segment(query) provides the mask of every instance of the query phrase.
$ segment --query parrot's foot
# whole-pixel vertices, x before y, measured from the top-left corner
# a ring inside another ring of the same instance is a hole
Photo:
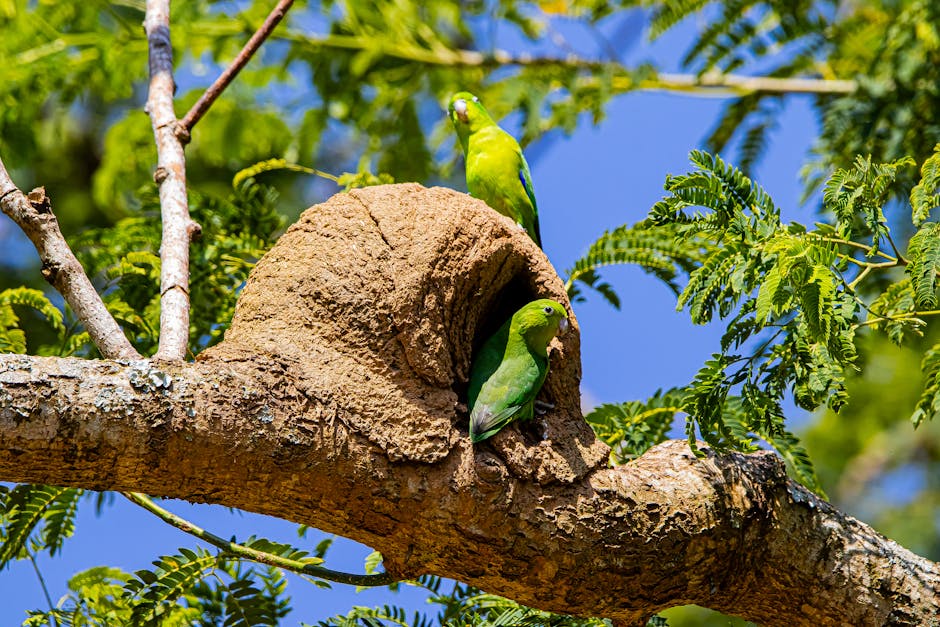
[[[555,404],[543,401],[535,400],[533,406],[535,413],[540,416],[545,414],[549,411],[555,409]]]

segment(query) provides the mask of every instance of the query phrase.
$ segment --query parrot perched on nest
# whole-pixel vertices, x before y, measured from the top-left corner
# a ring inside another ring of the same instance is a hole
[[[495,123],[477,97],[468,92],[459,92],[452,97],[449,104],[449,116],[455,128],[465,155],[467,188],[472,196],[482,200],[498,212],[509,217],[522,227],[537,244],[541,247],[537,208],[530,170],[517,141]]]
[[[547,347],[554,336],[568,328],[568,317],[565,308],[555,300],[541,299],[526,304],[503,324],[497,332],[484,343],[472,363],[468,394],[468,404],[470,408],[470,437],[474,444],[490,437],[513,421],[530,419],[533,415],[536,396],[545,381],[549,366]]]

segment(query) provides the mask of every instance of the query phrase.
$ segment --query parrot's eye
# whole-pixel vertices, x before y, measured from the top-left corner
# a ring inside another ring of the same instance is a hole
[[[474,96],[472,99],[472,101],[478,103],[480,102],[478,97]]]
[[[552,314],[554,311],[553,307],[547,306],[543,308],[543,312],[547,314]]]

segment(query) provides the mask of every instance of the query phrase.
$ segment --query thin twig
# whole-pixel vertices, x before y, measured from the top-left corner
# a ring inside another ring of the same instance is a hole
[[[878,316],[855,324],[851,327],[855,329],[884,322],[907,320],[917,320],[923,317],[940,315],[940,310],[929,310],[925,311],[918,311],[908,312],[887,316]]]
[[[161,310],[159,347],[155,357],[160,359],[181,360],[185,357],[188,344],[190,304],[189,299],[189,247],[192,235],[200,228],[190,219],[186,188],[185,158],[182,144],[176,133],[178,125],[173,106],[174,84],[169,21],[169,0],[147,0],[144,26],[148,38],[150,83],[146,108],[151,119],[158,155],[158,166],[154,176],[159,188],[162,221],[161,258]]]
[[[251,58],[283,18],[293,3],[293,0],[280,0],[276,6],[267,17],[264,22],[252,36],[233,61],[204,93],[180,121],[180,129],[185,129],[187,137],[196,123],[200,120],[214,102]]]
[[[33,553],[27,550],[26,553],[33,567],[50,610],[49,616],[52,627],[58,627],[58,623],[54,614],[55,606],[53,603],[43,576],[39,568]]]
[[[132,492],[123,493],[126,498],[155,515],[165,522],[191,535],[217,547],[235,558],[244,559],[277,567],[296,573],[345,584],[370,587],[387,585],[400,581],[388,572],[372,575],[359,575],[337,571],[301,561],[262,551],[223,538],[199,527],[193,523],[164,509],[144,494]]]
[[[42,275],[61,294],[84,326],[95,345],[103,356],[110,359],[138,359],[142,356],[134,349],[121,328],[107,309],[61,232],[56,218],[51,209],[51,204],[43,188],[34,189],[28,196],[16,187],[0,159],[0,207],[24,232],[36,248],[42,264]]]
[[[715,73],[702,76],[687,74],[654,73],[637,82],[625,66],[618,62],[587,59],[573,55],[565,57],[543,57],[525,53],[515,54],[499,49],[486,53],[472,50],[456,49],[433,50],[406,43],[384,45],[382,49],[383,55],[428,65],[491,68],[499,66],[550,67],[582,69],[594,72],[608,70],[612,72],[607,86],[615,92],[638,90],[678,91],[692,95],[715,95],[763,93],[787,93],[844,95],[856,92],[859,84],[852,80],[845,80],[802,77],[784,78]],[[374,41],[366,36],[333,34],[321,35],[288,32],[276,37],[316,48],[359,50],[374,49]],[[581,87],[598,80],[593,77],[584,77]]]
[[[899,265],[908,265],[908,260],[904,258],[889,231],[885,233],[886,238],[891,246],[897,258]]]
[[[852,281],[846,284],[846,287],[850,290],[854,292],[858,284],[871,272],[872,268],[873,267],[869,266],[863,269]]]
[[[832,237],[819,235],[815,233],[808,233],[807,235],[814,237],[821,241],[842,245],[858,249],[870,254],[873,250],[873,247],[855,241]],[[879,250],[874,252],[874,254],[883,258],[890,262],[900,265],[898,258],[892,256]]]
[[[816,78],[786,78],[721,74],[700,76],[692,75],[662,73],[640,83],[640,89],[679,91],[709,90],[731,92],[739,94],[764,93],[838,94],[842,95],[854,93],[858,87],[856,82],[851,80],[820,79]]]

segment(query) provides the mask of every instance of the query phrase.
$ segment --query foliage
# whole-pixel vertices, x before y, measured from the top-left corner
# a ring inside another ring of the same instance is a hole
[[[330,0],[312,8],[297,7],[194,132],[187,156],[191,211],[203,234],[192,246],[192,355],[220,340],[248,271],[284,226],[286,213],[320,193],[399,180],[435,181],[449,178],[454,164],[451,133],[440,106],[458,88],[477,92],[494,115],[518,123],[523,143],[573,129],[584,116],[599,123],[611,98],[634,89],[663,86],[656,66],[626,64],[604,33],[649,10],[649,36],[657,38],[691,17],[702,25],[681,62],[703,79],[733,72],[769,77],[853,80],[855,90],[812,97],[823,127],[806,173],[809,190],[825,184],[822,212],[833,218],[812,228],[783,224],[771,197],[745,175],[769,143],[789,94],[771,90],[743,91],[730,101],[706,141],[712,152],[736,145],[738,169],[705,152],[693,152],[694,171],[666,179],[667,196],[643,223],[610,229],[568,271],[569,296],[579,302],[592,289],[617,308],[621,299],[601,274],[607,265],[636,264],[672,288],[696,325],[721,320],[727,326],[719,349],[686,387],[656,393],[650,400],[602,405],[587,416],[598,435],[612,446],[612,462],[624,464],[664,438],[677,416],[685,416],[690,443],[697,434],[714,447],[750,450],[761,439],[783,455],[795,477],[815,490],[832,483],[825,456],[822,485],[803,445],[783,422],[785,403],[839,410],[865,393],[850,382],[869,357],[858,345],[882,334],[896,344],[914,345],[926,381],[900,402],[920,430],[899,433],[923,434],[940,405],[940,347],[927,325],[936,308],[940,245],[937,223],[929,220],[940,190],[940,5],[931,0],[842,3],[835,0],[651,0],[538,2],[498,2]],[[139,350],[154,351],[158,324],[158,202],[151,179],[155,153],[148,119],[142,113],[146,76],[142,2],[57,3],[1,1],[0,151],[22,188],[41,182],[54,194],[59,219],[112,312]],[[255,569],[204,550],[182,549],[133,575],[106,566],[77,574],[56,609],[32,613],[28,624],[189,624],[273,624],[289,610],[282,574],[267,568]],[[211,2],[173,3],[173,35],[181,94],[176,103],[180,115],[221,65],[227,63],[270,8],[270,1],[247,0],[234,9]],[[0,566],[46,551],[54,555],[72,533],[81,491],[44,485],[0,490]],[[93,357],[97,353],[70,311],[33,288],[19,287],[0,292],[0,351]],[[413,623],[605,625],[538,612],[460,584],[446,591],[438,578],[416,581],[441,609],[436,617],[414,615]],[[863,442],[862,427],[831,426],[848,460],[877,460],[877,442]],[[324,624],[385,624],[408,621],[404,609],[360,608]],[[583,29],[598,46],[573,45],[558,28],[558,17]],[[499,31],[518,37],[534,56],[500,51]],[[938,506],[927,494],[912,519],[929,524]],[[902,198],[910,198],[911,224],[888,219]],[[265,551],[293,550],[259,540]],[[348,173],[335,177],[306,164]]]
[[[15,559],[31,558],[39,551],[47,551],[51,557],[61,550],[63,542],[74,533],[74,519],[78,502],[84,491],[78,489],[38,485],[24,485],[16,485],[12,490],[0,489],[0,571]]]
[[[849,93],[816,95],[814,104],[823,125],[814,150],[815,158],[805,170],[808,189],[813,190],[837,168],[861,155],[871,154],[888,163],[911,154],[921,164],[931,153],[940,131],[940,26],[940,6],[931,0],[877,1],[845,4],[836,0],[693,0],[685,2],[654,1],[650,35],[656,38],[692,16],[702,25],[685,54],[682,63],[702,77],[737,72],[775,78],[815,77],[856,81],[857,88]],[[722,151],[736,140],[738,147],[737,161],[746,172],[761,155],[780,115],[783,94],[771,90],[744,93],[728,104],[706,142],[709,151]],[[911,177],[905,176],[904,185],[910,185]]]
[[[619,264],[635,264],[664,282],[677,294],[680,290],[674,280],[681,273],[688,274],[707,252],[708,241],[702,237],[698,250],[693,244],[681,243],[662,229],[656,230],[629,227],[625,225],[604,234],[591,245],[586,255],[577,260],[572,268],[567,271],[566,288],[571,302],[580,302],[584,300],[579,284],[595,290],[616,308],[620,309],[620,299],[608,283],[601,281],[597,271],[602,267]]]
[[[242,177],[226,198],[191,191],[190,209],[192,217],[201,227],[201,234],[193,243],[190,253],[190,280],[191,312],[190,349],[194,355],[220,340],[232,316],[237,295],[255,262],[273,243],[283,227],[284,219],[275,209],[277,194],[272,188],[258,183],[251,177]],[[107,307],[129,334],[136,348],[147,355],[156,350],[159,326],[159,255],[160,226],[158,221],[159,201],[153,189],[141,190],[140,214],[120,220],[115,226],[87,231],[77,241],[76,250],[85,268],[98,282]],[[82,350],[84,354],[92,354],[93,348],[87,341]]]
[[[921,181],[911,190],[910,201],[912,208],[912,221],[914,225],[919,227],[929,216],[931,210],[940,204],[940,143],[934,147],[934,153],[924,163],[921,169]]]
[[[898,252],[883,210],[899,172],[914,162],[906,157],[883,165],[858,157],[853,168],[837,170],[826,185],[823,201],[835,222],[808,230],[797,224],[784,225],[770,196],[738,169],[707,153],[692,151],[690,158],[696,170],[666,179],[667,196],[652,208],[649,219],[633,227],[624,226],[603,235],[575,265],[567,280],[570,294],[581,275],[599,281],[598,269],[616,262],[638,264],[678,291],[678,310],[687,309],[693,323],[706,324],[716,316],[727,322],[720,350],[710,358],[686,387],[646,401],[602,406],[587,416],[600,437],[610,444],[617,463],[631,458],[662,439],[676,414],[685,413],[687,436],[694,449],[697,435],[714,447],[751,450],[757,437],[773,447],[785,458],[797,479],[814,490],[821,490],[812,463],[795,435],[784,428],[783,404],[790,394],[795,405],[811,411],[824,404],[836,412],[850,400],[845,388],[846,371],[857,369],[856,333],[860,328],[883,329],[895,342],[920,331],[924,317],[935,314],[940,244],[936,222],[922,222],[910,242],[906,259]],[[940,410],[940,347],[925,352],[923,369],[928,380],[913,416],[915,426]],[[910,278],[884,285],[879,294],[875,276],[905,267]],[[931,189],[932,165],[926,165],[921,188]],[[893,255],[881,250],[889,242]]]
[[[911,153],[920,164],[930,153],[938,130],[938,7],[930,0],[864,3],[842,7],[834,0],[792,3],[779,0],[720,0],[624,2],[567,1],[557,10],[537,11],[519,0],[505,0],[492,12],[484,2],[334,0],[308,9],[296,8],[274,35],[264,63],[250,64],[200,125],[187,152],[189,176],[217,194],[243,165],[272,158],[388,173],[396,180],[428,181],[449,174],[453,160],[439,158],[453,140],[440,109],[450,94],[462,88],[477,92],[497,119],[517,111],[524,144],[553,131],[572,132],[581,116],[599,122],[613,96],[658,83],[657,68],[645,63],[630,66],[618,60],[614,43],[605,39],[603,27],[632,21],[640,5],[651,8],[650,37],[657,38],[692,16],[704,25],[684,55],[683,65],[700,76],[737,72],[780,78],[799,77],[857,80],[856,92],[817,96],[814,104],[824,123],[812,179],[817,181],[858,154],[872,154],[889,161]],[[94,197],[70,195],[67,201],[82,204],[81,221],[115,219],[132,208],[136,191],[150,179],[154,152],[147,119],[140,114],[145,76],[142,3],[77,3],[64,12],[52,4],[14,0],[0,16],[4,30],[16,34],[0,43],[0,61],[12,70],[0,88],[0,149],[17,167],[43,163],[35,178],[44,181],[93,181]],[[208,64],[227,63],[270,6],[260,0],[242,3],[239,15],[215,9],[209,1],[173,6],[173,39],[183,65],[198,73],[181,82],[180,109],[193,104]],[[709,149],[721,150],[734,139],[741,150],[737,160],[745,170],[761,156],[782,110],[786,93],[757,90],[732,100],[708,140]],[[564,50],[531,59],[498,50],[497,28],[517,33],[535,49]],[[567,40],[552,21],[561,12],[598,42],[595,47]],[[281,189],[292,202],[307,182],[281,177]],[[69,140],[53,159],[34,159],[62,146],[61,136]],[[91,171],[77,171],[77,163],[95,163]],[[242,123],[245,110],[252,110],[251,124]],[[74,105],[82,109],[77,125]]]
[[[62,311],[52,304],[46,296],[38,290],[21,287],[0,291],[0,352],[24,354],[27,352],[27,342],[26,331],[15,308],[31,308],[46,323],[53,333],[55,339],[60,345],[68,339],[67,331],[63,321]],[[41,354],[49,352],[51,347],[36,347],[36,353]]]
[[[804,431],[801,438],[815,462],[822,482],[836,507],[864,520],[912,551],[934,561],[940,559],[940,530],[935,523],[940,504],[940,420],[924,421],[916,430],[901,417],[915,407],[925,387],[925,374],[921,370],[921,360],[938,340],[936,327],[932,327],[924,337],[911,337],[899,346],[884,334],[867,334],[861,338],[860,350],[866,357],[865,369],[847,377],[846,385],[853,401],[837,414],[826,411]]]
[[[417,580],[406,582],[410,585],[421,588],[428,592],[428,603],[439,608],[434,616],[415,611],[411,616],[401,607],[387,605],[373,608],[356,606],[349,613],[318,622],[316,627],[382,627],[396,625],[403,627],[431,627],[435,625],[457,625],[477,627],[543,626],[558,627],[610,627],[612,623],[605,619],[587,619],[571,617],[528,608],[508,599],[484,593],[478,589],[458,582],[450,582],[434,576],[423,576]],[[651,621],[652,625],[663,624]]]
[[[31,611],[24,625],[32,627],[61,625],[72,626],[101,624],[186,626],[193,625],[222,624],[235,627],[275,625],[290,611],[290,600],[285,594],[286,580],[279,570],[271,567],[249,568],[202,550],[180,549],[180,553],[154,560],[154,570],[141,570],[132,575],[116,568],[96,567],[77,574],[69,580],[69,593],[48,611]]]
[[[618,404],[602,404],[588,413],[585,418],[600,439],[607,443],[611,448],[611,461],[615,464],[622,464],[640,455],[654,445],[664,441],[668,438],[667,434],[678,414],[683,411],[685,400],[684,390],[671,389],[665,392],[659,390],[651,397],[645,401],[631,401]]]

